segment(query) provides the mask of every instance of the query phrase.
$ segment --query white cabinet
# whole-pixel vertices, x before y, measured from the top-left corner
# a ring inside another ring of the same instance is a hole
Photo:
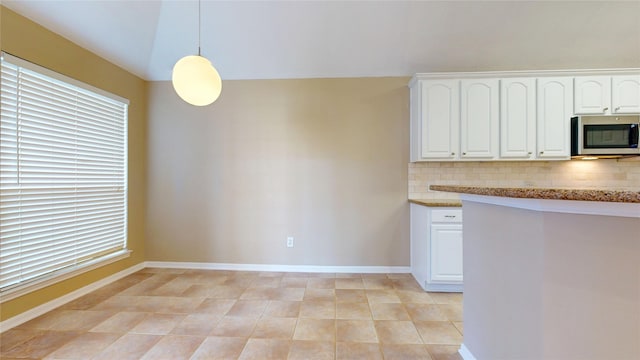
[[[500,157],[504,159],[530,159],[534,157],[536,142],[536,78],[508,78],[501,80],[500,103]]]
[[[612,112],[615,114],[621,114],[640,113],[640,75],[627,75],[623,76],[612,76]]]
[[[572,79],[568,77],[549,77],[537,79],[537,158],[542,159],[570,159],[570,121],[572,114],[572,98],[573,92],[572,83]]]
[[[410,208],[411,214],[411,268],[412,274],[422,288],[428,291],[461,292],[463,289],[462,208],[429,207],[412,203]]]
[[[458,157],[459,141],[459,80],[425,80],[416,82],[411,88],[411,100],[412,104],[411,115],[411,161],[430,160],[452,160]]]
[[[498,157],[499,141],[499,79],[469,79],[461,81],[461,111],[460,124],[461,146],[461,158],[468,159],[477,159],[490,160]]]
[[[574,113],[578,115],[608,115],[636,113],[640,113],[640,75],[619,75],[615,76],[583,76],[575,78],[574,105]]]

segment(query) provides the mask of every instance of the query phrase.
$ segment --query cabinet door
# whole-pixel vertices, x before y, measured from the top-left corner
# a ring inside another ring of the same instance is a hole
[[[421,84],[422,103],[421,120],[421,138],[422,142],[421,151],[421,157],[425,159],[447,159],[452,160],[458,156],[459,140],[459,80],[424,80]]]
[[[499,79],[473,79],[473,80],[461,80],[461,158],[480,159],[492,159],[497,157],[499,144]]]
[[[612,76],[612,112],[616,114],[640,113],[640,75],[629,75],[625,76]]]
[[[574,114],[603,114],[610,113],[611,103],[611,76],[587,76],[585,77],[575,77],[574,108]]]
[[[537,84],[537,157],[541,159],[570,159],[570,119],[572,115],[572,97],[573,91],[571,78],[554,77],[552,78],[538,78]]]
[[[437,283],[463,283],[463,251],[462,224],[431,224],[429,257],[430,255],[429,279],[427,281]]]
[[[500,158],[524,159],[528,159],[532,157],[535,152],[536,133],[536,114],[535,103],[536,99],[535,78],[510,78],[501,80],[500,103]]]

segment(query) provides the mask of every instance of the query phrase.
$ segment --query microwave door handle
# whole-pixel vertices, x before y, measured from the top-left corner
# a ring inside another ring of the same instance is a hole
[[[632,125],[630,129],[629,138],[629,147],[632,148],[638,148],[639,132],[639,128],[637,124],[634,126]]]

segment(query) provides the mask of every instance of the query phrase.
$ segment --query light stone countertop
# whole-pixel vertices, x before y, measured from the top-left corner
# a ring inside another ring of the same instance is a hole
[[[409,199],[409,202],[412,203],[429,207],[462,207],[462,202],[458,199]]]
[[[429,190],[457,193],[516,198],[543,199],[566,200],[589,201],[609,202],[632,203],[640,203],[640,191],[626,190],[586,189],[564,189],[542,188],[501,188],[478,186],[479,187],[469,186],[435,185],[430,185]]]

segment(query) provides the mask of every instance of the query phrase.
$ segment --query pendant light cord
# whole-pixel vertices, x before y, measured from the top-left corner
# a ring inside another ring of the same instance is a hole
[[[201,0],[198,0],[198,56],[201,56]]]

